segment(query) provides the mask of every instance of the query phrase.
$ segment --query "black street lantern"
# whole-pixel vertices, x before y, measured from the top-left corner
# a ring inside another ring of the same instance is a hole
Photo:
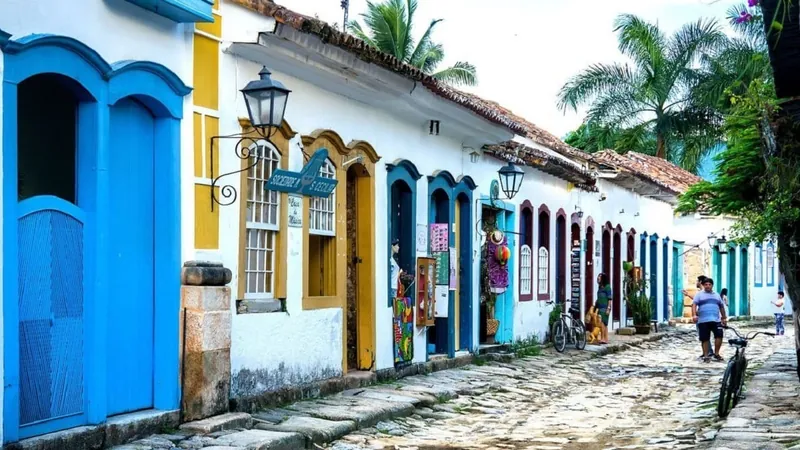
[[[723,236],[721,237],[716,239],[715,246],[716,244],[719,253],[722,254],[727,254],[728,250],[727,241],[723,234]]]
[[[508,199],[512,199],[519,191],[524,177],[524,172],[513,164],[510,162],[498,171],[500,188],[507,197]]]
[[[291,91],[281,83],[270,78],[271,72],[264,66],[259,73],[260,80],[250,81],[245,88],[241,90],[246,103],[251,124],[255,128],[267,129],[280,127],[285,112],[288,96]]]

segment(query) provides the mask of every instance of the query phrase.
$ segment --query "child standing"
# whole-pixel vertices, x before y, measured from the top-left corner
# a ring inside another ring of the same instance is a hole
[[[784,335],[785,330],[784,327],[784,291],[779,291],[777,295],[777,299],[771,302],[774,308],[773,309],[775,317],[776,335]]]

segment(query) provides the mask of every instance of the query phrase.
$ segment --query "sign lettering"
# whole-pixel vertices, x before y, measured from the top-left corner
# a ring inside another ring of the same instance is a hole
[[[325,178],[319,176],[320,169],[328,156],[328,149],[320,149],[312,155],[308,162],[299,173],[280,169],[275,170],[273,174],[265,185],[265,189],[292,194],[300,194],[304,196],[315,197],[328,197],[333,193],[338,183],[336,179]]]

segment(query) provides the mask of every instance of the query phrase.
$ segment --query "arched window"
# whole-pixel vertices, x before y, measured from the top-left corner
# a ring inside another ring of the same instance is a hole
[[[539,285],[538,294],[540,297],[548,295],[549,279],[549,252],[547,248],[543,247],[539,247],[538,258],[538,287]]]
[[[532,294],[532,271],[533,267],[532,262],[532,249],[526,244],[521,246],[520,255],[521,259],[520,266],[520,300],[523,301],[522,296],[527,296],[529,301]]]
[[[309,219],[309,230],[312,235],[331,236],[335,236],[335,192],[326,198],[318,197],[312,197],[310,202]],[[326,160],[320,169],[319,177],[331,179],[335,179],[335,168],[330,160]]]
[[[262,139],[251,146],[246,182],[245,239],[244,295],[245,299],[274,298],[275,284],[276,252],[280,227],[280,194],[276,191],[266,190],[265,185],[272,175],[280,166],[281,156],[277,149]]]
[[[758,244],[755,249],[754,266],[754,287],[763,287],[763,253],[762,248],[760,244]]]
[[[529,301],[533,299],[534,291],[534,282],[533,273],[534,269],[533,256],[533,250],[534,246],[533,237],[533,207],[530,202],[526,200],[521,206],[520,223],[520,290],[520,301]]]
[[[775,257],[774,246],[771,242],[767,244],[766,256],[767,286],[771,287],[775,285]]]
[[[550,225],[549,220],[550,216],[550,212],[546,205],[541,205],[538,214],[538,279],[538,287],[537,294],[539,300],[549,300],[549,289],[550,267],[549,252],[550,254]]]

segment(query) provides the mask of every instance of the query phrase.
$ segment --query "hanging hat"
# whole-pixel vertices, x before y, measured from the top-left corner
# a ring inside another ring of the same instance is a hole
[[[490,240],[496,245],[501,245],[504,239],[504,233],[499,230],[495,230],[490,233]]]

